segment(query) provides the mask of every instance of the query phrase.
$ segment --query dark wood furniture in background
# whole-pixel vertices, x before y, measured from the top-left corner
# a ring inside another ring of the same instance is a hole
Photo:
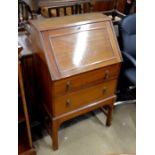
[[[103,11],[103,13],[107,15],[111,15],[112,16],[112,20],[114,24],[119,24],[117,23],[118,21],[114,18],[118,17],[121,18],[125,17],[124,11],[126,3],[126,0],[101,0],[104,1],[112,1],[112,7],[109,11],[108,9]]]
[[[114,24],[118,24],[118,22],[121,18],[125,16],[124,12],[126,7],[126,0],[18,0],[25,4],[24,5],[23,10],[19,8],[18,10],[20,10],[18,14],[20,14],[19,17],[19,23],[21,24],[27,22],[28,18],[28,13],[32,14],[31,15],[30,18],[36,18],[38,17],[37,14],[40,14],[45,17],[52,17],[65,16],[69,15],[85,13],[96,12],[101,12],[107,15],[108,15],[112,16],[112,20]],[[119,17],[120,18],[115,18],[115,17]],[[20,16],[22,17],[21,19]]]
[[[23,30],[24,29],[24,25],[26,24],[28,20],[33,18],[32,13],[32,12],[29,5],[22,0],[18,0],[18,30]]]
[[[32,12],[37,12],[39,8],[43,7],[47,7],[60,5],[64,6],[63,5],[73,4],[71,5],[86,3],[91,3],[89,4],[93,5],[93,11],[105,11],[113,9],[115,4],[116,0],[23,0],[25,3],[29,5]],[[118,10],[123,13],[124,13],[125,6],[126,4],[126,0],[117,0],[118,4],[117,5],[117,10]]]
[[[114,9],[116,9],[121,12],[124,13],[125,6],[126,2],[126,0],[92,0],[93,4],[92,2],[93,7],[93,11],[97,11],[101,12],[103,11],[107,11],[111,10],[112,11]]]
[[[33,16],[35,16],[38,10],[39,6],[38,3],[42,0],[21,0],[24,2],[29,6]],[[43,0],[41,1],[45,1],[47,0]]]
[[[107,119],[106,125],[111,125],[111,120],[113,108],[113,104],[116,99],[115,91],[116,89],[122,59],[111,20],[107,16],[97,13],[93,13],[91,14],[86,14],[61,17],[50,19],[34,20],[30,21],[31,29],[31,40],[35,59],[34,60],[35,67],[38,84],[40,87],[40,100],[49,116],[51,122],[53,145],[54,150],[58,149],[58,129],[63,122],[96,109],[104,106],[108,106]]]
[[[18,74],[19,88],[18,111],[18,154],[21,155],[36,155],[35,151],[32,145],[32,139],[31,135],[29,119],[27,107],[25,95],[23,80],[22,71],[22,65],[21,67],[20,57],[18,56]],[[23,48],[19,46],[18,49],[18,54],[19,56],[22,49]]]
[[[89,11],[85,11],[88,9],[90,10],[90,6],[91,6],[90,4],[91,0],[64,0],[58,1],[59,0],[55,1],[51,1],[48,3],[41,4],[41,14],[44,16],[49,17],[64,16],[68,15],[79,14],[84,13]]]
[[[107,15],[110,16],[111,16],[113,24],[118,24],[119,21],[118,22],[118,18],[119,16],[119,20],[124,17],[125,16],[124,11],[126,4],[126,0],[92,0],[92,12],[102,12],[102,13]],[[117,20],[116,18],[117,16]]]
[[[23,0],[30,8],[32,14],[37,14],[37,13],[40,9],[42,13],[49,17],[53,16],[51,12],[54,8],[56,11],[57,16],[59,16],[63,10],[65,16],[66,13],[67,15],[66,10],[67,6],[72,8],[71,9],[72,14],[82,13],[89,12],[102,12],[104,11],[113,12],[113,16],[116,14],[120,15],[124,13],[126,5],[126,0]]]

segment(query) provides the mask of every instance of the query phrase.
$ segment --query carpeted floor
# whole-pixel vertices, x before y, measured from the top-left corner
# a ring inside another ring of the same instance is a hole
[[[45,135],[43,138],[33,142],[37,152],[37,155],[103,155],[125,153],[136,153],[136,107],[135,103],[129,103],[127,104],[122,104],[115,106],[114,110],[112,126],[107,128],[105,125],[105,115],[99,110],[94,111],[93,113],[89,113],[64,123],[61,127],[59,131],[59,150],[53,152],[51,145],[53,144],[49,135]]]

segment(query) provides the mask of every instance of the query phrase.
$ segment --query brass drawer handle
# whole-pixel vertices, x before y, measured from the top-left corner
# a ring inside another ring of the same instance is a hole
[[[104,87],[102,91],[103,94],[106,94],[107,92],[107,87]]]
[[[106,80],[110,78],[110,71],[108,70],[105,71],[104,80]]]
[[[71,103],[70,99],[67,99],[66,103],[66,107],[70,107]]]
[[[69,91],[71,88],[71,81],[68,81],[66,85],[66,91]]]

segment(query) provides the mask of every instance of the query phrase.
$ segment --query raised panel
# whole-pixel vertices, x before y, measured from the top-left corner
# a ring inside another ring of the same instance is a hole
[[[59,71],[62,75],[65,74],[70,71],[79,70],[79,68],[86,68],[86,67],[105,62],[115,58],[115,56],[110,42],[108,33],[106,29],[107,28],[99,28],[101,29],[96,29],[81,31],[78,32],[61,35],[55,37],[49,36],[52,50],[51,52],[53,52]]]

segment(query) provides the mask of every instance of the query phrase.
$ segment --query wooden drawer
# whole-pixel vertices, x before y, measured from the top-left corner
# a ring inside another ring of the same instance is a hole
[[[82,74],[72,77],[67,78],[59,81],[55,81],[53,84],[53,96],[57,96],[67,94],[65,93],[70,93],[76,91],[77,91],[84,88],[89,87],[92,85],[93,85],[104,82],[105,81],[116,78],[118,76],[119,72],[120,65],[119,64],[115,64],[101,69],[96,70]]]
[[[88,104],[99,100],[110,96],[114,94],[117,82],[117,80],[115,79],[113,80],[108,81],[104,83],[103,83],[90,87],[83,89],[77,92],[72,93],[58,97],[55,97],[53,100],[53,112],[54,116],[57,116],[62,114],[76,109]]]

